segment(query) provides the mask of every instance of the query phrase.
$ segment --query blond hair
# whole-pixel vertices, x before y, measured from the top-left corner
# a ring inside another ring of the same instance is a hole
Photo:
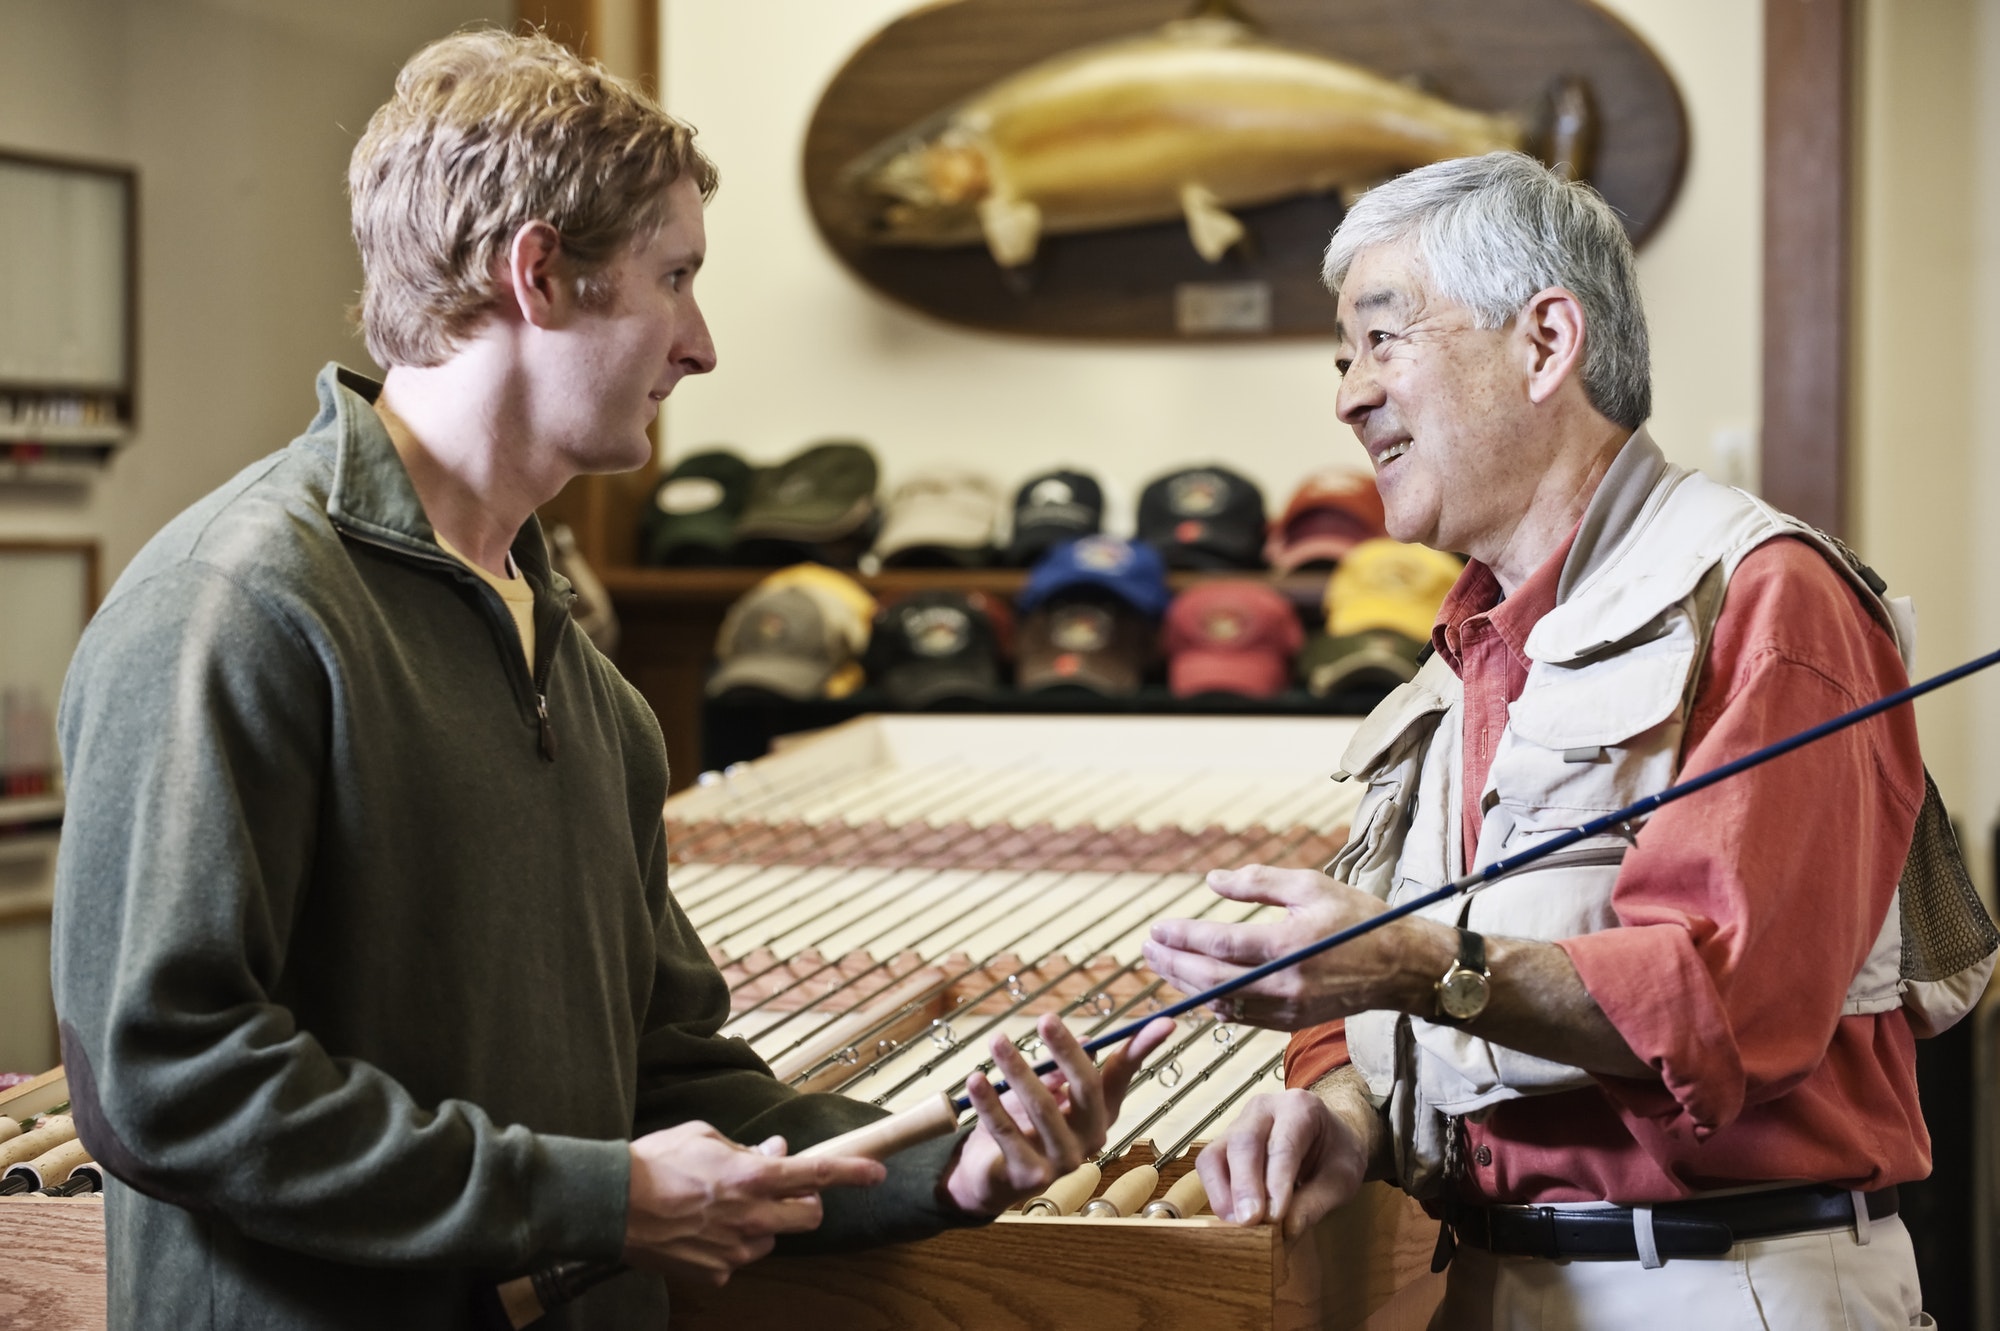
[[[558,231],[567,268],[585,305],[603,305],[611,294],[603,271],[627,243],[657,230],[666,220],[666,188],[687,174],[706,200],[719,183],[715,165],[693,144],[695,129],[667,114],[645,91],[537,32],[522,36],[484,29],[455,34],[424,47],[399,72],[393,97],[374,113],[352,156],[348,177],[353,232],[363,263],[364,286],[356,314],[370,352],[381,365],[432,366],[443,362],[483,320],[501,294],[496,276],[521,225],[540,219]]]

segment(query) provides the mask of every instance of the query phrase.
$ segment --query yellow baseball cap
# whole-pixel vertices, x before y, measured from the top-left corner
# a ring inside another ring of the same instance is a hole
[[[1338,637],[1376,629],[1392,629],[1420,642],[1428,641],[1443,601],[1464,567],[1456,557],[1421,546],[1383,538],[1361,542],[1345,554],[1328,580],[1324,599],[1327,633]]]

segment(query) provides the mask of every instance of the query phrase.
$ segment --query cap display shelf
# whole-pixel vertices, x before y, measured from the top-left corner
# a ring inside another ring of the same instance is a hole
[[[616,662],[657,714],[668,746],[675,791],[691,785],[712,750],[707,738],[705,685],[712,665],[715,640],[727,608],[774,570],[767,568],[725,567],[668,568],[611,566],[600,573],[622,624]],[[1026,570],[1010,568],[932,569],[886,569],[870,576],[843,569],[881,602],[922,591],[949,590],[983,592],[1012,602],[1027,579]],[[733,756],[747,735],[774,735],[808,729],[867,710],[880,710],[881,694],[867,691],[850,700],[764,707],[727,746]],[[1082,700],[1011,694],[999,705],[1006,710],[1065,713],[1217,711],[1217,706],[1193,706],[1156,688],[1131,699]],[[1280,574],[1267,570],[1175,571],[1168,576],[1174,592],[1217,578],[1250,578],[1272,583],[1296,605],[1309,610],[1319,605],[1328,575],[1323,571]],[[1220,710],[1323,715],[1365,709],[1365,700],[1335,699],[1327,703],[1295,690],[1280,699]]]
[[[767,567],[618,567],[603,571],[602,580],[622,610],[626,603],[719,603],[726,606],[775,570]],[[837,570],[855,579],[880,601],[917,592],[940,590],[977,591],[1013,599],[1027,580],[1026,569],[981,567],[977,568],[892,568],[870,575],[851,569]],[[1217,578],[1247,578],[1271,583],[1295,601],[1317,602],[1325,589],[1326,571],[1283,574],[1265,570],[1174,570],[1167,575],[1170,588],[1176,592]]]

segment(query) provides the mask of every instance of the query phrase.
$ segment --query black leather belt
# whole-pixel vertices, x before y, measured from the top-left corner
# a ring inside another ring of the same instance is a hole
[[[1855,1220],[1850,1192],[1829,1186],[1814,1185],[1780,1190],[1660,1204],[1652,1209],[1655,1244],[1660,1257],[1720,1257],[1737,1243],[1798,1232],[1851,1226]],[[1451,1205],[1445,1218],[1457,1242],[1503,1254],[1553,1259],[1579,1257],[1637,1259],[1638,1253],[1632,1209]],[[1898,1190],[1893,1186],[1864,1195],[1869,1218],[1878,1219],[1898,1214]]]

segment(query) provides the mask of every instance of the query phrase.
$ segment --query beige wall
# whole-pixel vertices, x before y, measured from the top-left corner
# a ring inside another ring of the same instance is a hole
[[[664,86],[670,108],[694,121],[722,167],[724,186],[709,214],[711,254],[702,278],[703,299],[717,338],[721,369],[710,381],[687,383],[668,404],[668,438],[674,451],[727,440],[761,461],[783,457],[814,436],[853,432],[876,443],[891,474],[947,459],[982,466],[1007,483],[1055,462],[1083,462],[1105,477],[1126,520],[1139,485],[1168,467],[1220,456],[1254,476],[1279,505],[1302,473],[1333,458],[1361,463],[1359,447],[1330,414],[1335,382],[1326,342],[1174,347],[1113,347],[1025,340],[967,331],[912,315],[867,292],[830,257],[810,224],[798,179],[803,131],[822,89],[849,53],[874,31],[914,6],[907,0],[764,0],[753,6],[702,0],[663,0]],[[1745,438],[1757,419],[1761,23],[1758,7],[1738,0],[1616,0],[1608,6],[1646,35],[1681,82],[1694,125],[1687,184],[1674,211],[1641,260],[1656,335],[1657,433],[1674,457],[1708,466],[1718,435]]]
[[[107,581],[166,520],[250,461],[287,443],[313,414],[312,375],[328,359],[370,364],[342,314],[360,284],[342,194],[345,160],[370,111],[386,97],[399,64],[417,46],[485,13],[512,14],[512,0],[358,0],[312,6],[282,0],[0,0],[0,146],[135,165],[140,179],[139,431],[130,445],[88,490],[0,489],[0,539],[79,537],[100,541]],[[0,1070],[41,1070],[56,1060],[47,985],[47,926],[21,921],[0,928]],[[49,872],[49,856],[15,844],[0,861],[0,892],[33,894]],[[0,633],[32,632],[32,626],[5,624]]]
[[[2000,351],[2000,324],[1993,315],[2000,288],[2000,105],[1993,88],[2000,68],[2000,4],[1992,0],[1869,0],[1864,20],[1860,127],[1862,188],[1854,396],[1853,516],[1856,545],[1897,589],[1915,596],[1920,618],[1918,670],[1927,675],[2000,645],[2000,590],[1994,586],[1991,538],[2000,508],[2000,429],[1993,366]],[[2000,679],[1981,677],[1952,687],[1918,704],[1926,760],[1968,837],[1979,875],[1988,876],[1990,830],[2000,803]]]
[[[347,331],[343,311],[359,286],[359,269],[347,231],[343,185],[346,156],[371,110],[385,98],[401,60],[424,41],[484,15],[512,16],[512,0],[349,0],[337,5],[253,0],[0,0],[0,146],[132,163],[140,170],[140,427],[134,440],[88,492],[0,489],[0,536],[88,536],[102,541],[106,575],[114,575],[163,522],[249,461],[284,444],[313,414],[311,375],[328,359],[368,367],[366,351]]]

